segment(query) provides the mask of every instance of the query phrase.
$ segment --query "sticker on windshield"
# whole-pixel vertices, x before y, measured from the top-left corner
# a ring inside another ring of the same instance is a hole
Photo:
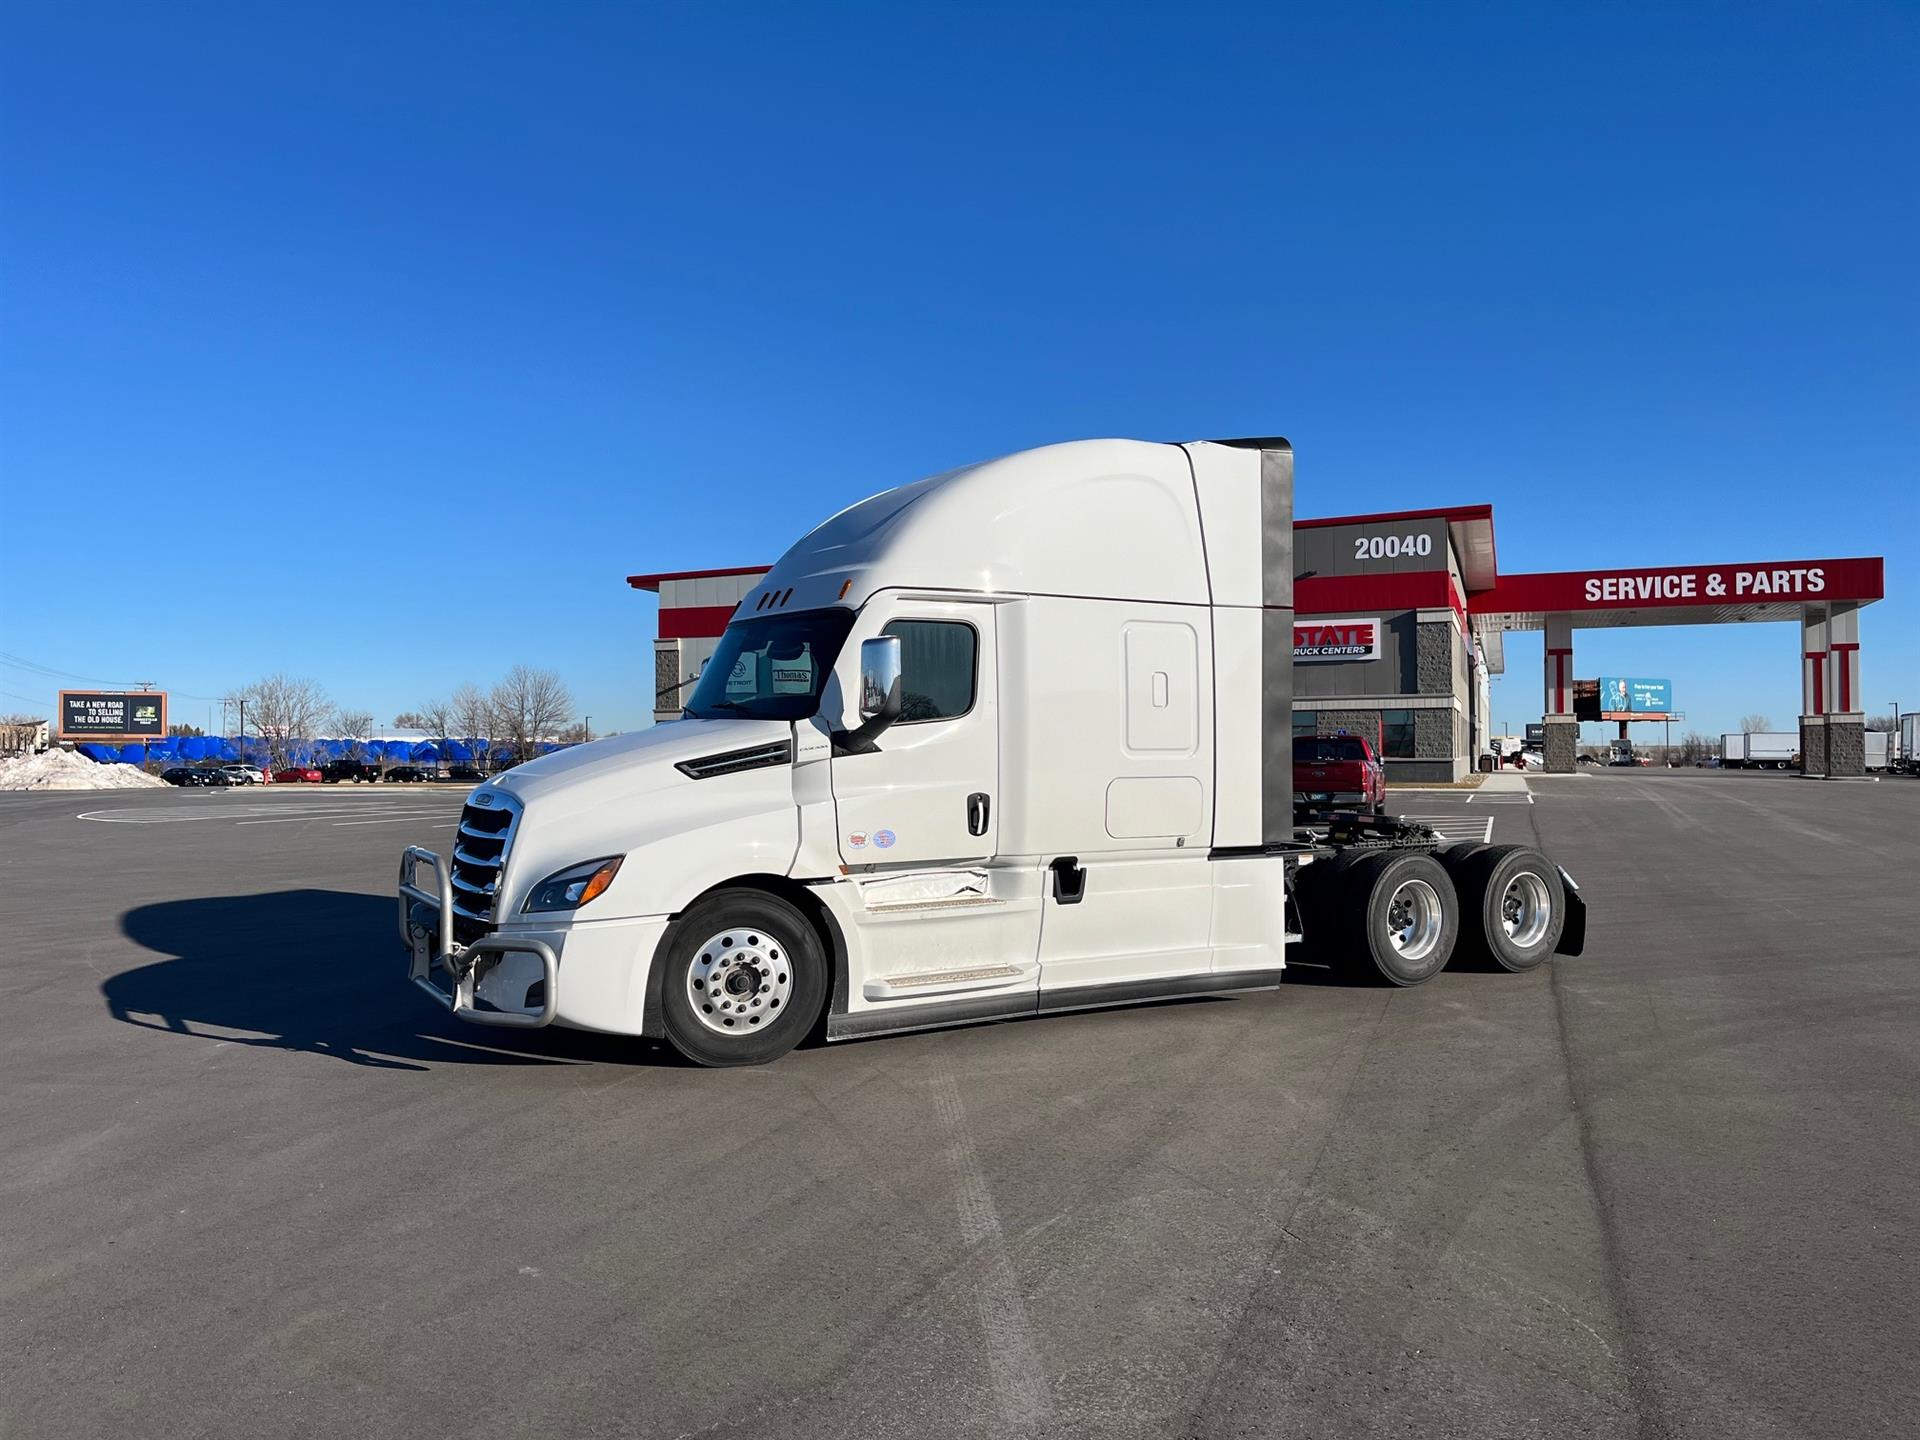
[[[882,829],[875,832],[872,837],[873,844],[877,847],[883,849],[892,847],[896,841],[895,833],[889,829]]]
[[[853,832],[847,836],[849,847],[856,849],[865,848],[868,842],[868,835],[864,832]]]

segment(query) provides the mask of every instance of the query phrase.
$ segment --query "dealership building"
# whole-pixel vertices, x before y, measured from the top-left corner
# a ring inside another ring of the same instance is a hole
[[[1883,595],[1883,561],[1877,557],[1502,575],[1498,566],[1491,504],[1294,521],[1294,734],[1355,733],[1379,738],[1390,780],[1455,780],[1489,752],[1490,677],[1505,671],[1504,635],[1519,629],[1545,632],[1540,714],[1547,770],[1572,771],[1578,742],[1573,631],[1584,628],[1781,621],[1796,627],[1782,644],[1782,663],[1797,662],[1802,682],[1802,768],[1813,775],[1858,775],[1866,763],[1858,611]],[[674,719],[737,605],[769,566],[630,575],[630,586],[659,594],[659,625],[655,648],[655,719]]]

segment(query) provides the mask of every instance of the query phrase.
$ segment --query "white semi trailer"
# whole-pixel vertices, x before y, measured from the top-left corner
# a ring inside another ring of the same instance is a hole
[[[1089,440],[1024,452],[887,491],[841,511],[797,542],[741,603],[678,721],[549,755],[495,777],[469,796],[449,857],[411,847],[400,864],[400,918],[413,981],[462,1018],[486,1025],[548,1025],[663,1038],[700,1064],[762,1063],[813,1033],[836,1039],[1174,996],[1268,990],[1279,983],[1288,945],[1303,940],[1394,985],[1426,981],[1461,947],[1516,971],[1582,948],[1586,910],[1566,873],[1527,847],[1444,846],[1424,827],[1345,815],[1318,832],[1295,825],[1291,755],[1293,453],[1283,439],[1181,444]]]
[[[1764,732],[1730,733],[1722,735],[1721,758],[1723,768],[1766,769],[1787,770],[1796,763],[1800,754],[1800,738],[1795,732]]]

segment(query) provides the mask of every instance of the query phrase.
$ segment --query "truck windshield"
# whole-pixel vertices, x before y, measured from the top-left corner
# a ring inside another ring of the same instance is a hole
[[[796,721],[816,714],[821,691],[853,622],[853,611],[837,607],[739,620],[729,624],[694,688],[683,712],[694,719],[740,717]]]
[[[1340,737],[1299,737],[1294,740],[1294,762],[1299,763],[1339,763],[1365,760],[1365,753],[1358,739]]]

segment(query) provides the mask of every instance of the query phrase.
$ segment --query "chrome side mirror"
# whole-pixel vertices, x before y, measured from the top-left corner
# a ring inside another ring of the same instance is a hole
[[[864,640],[861,644],[859,714],[864,723],[883,718],[883,727],[898,718],[902,703],[902,678],[901,641],[899,637],[882,635]]]
[[[903,690],[901,670],[901,640],[896,636],[880,636],[863,640],[861,647],[858,710],[862,723],[852,731],[834,731],[832,738],[834,755],[852,755],[870,753],[878,748],[874,742],[900,715],[903,703]]]

